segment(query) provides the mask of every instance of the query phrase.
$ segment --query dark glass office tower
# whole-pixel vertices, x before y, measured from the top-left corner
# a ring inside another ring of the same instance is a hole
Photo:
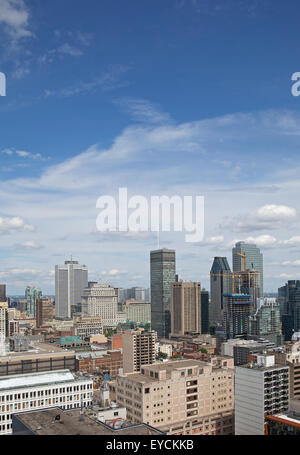
[[[282,332],[284,336],[284,341],[290,341],[294,332],[300,332],[300,280],[289,280],[286,285],[278,289],[278,298],[280,306],[281,319],[282,325]]]
[[[231,292],[232,288],[232,273],[230,268],[226,257],[215,257],[210,273],[210,293],[211,301],[209,311],[209,320],[210,326],[221,326],[223,323],[223,294]]]
[[[171,284],[176,281],[175,277],[176,273],[175,250],[161,249],[161,250],[150,251],[150,269],[151,291],[151,329],[157,331],[158,338],[168,338],[171,331],[170,304],[171,296]]]
[[[4,284],[0,284],[0,302],[6,302],[6,285]]]

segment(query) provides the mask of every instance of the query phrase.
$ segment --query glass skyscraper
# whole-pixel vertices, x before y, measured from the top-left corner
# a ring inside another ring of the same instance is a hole
[[[258,297],[259,298],[263,297],[264,293],[263,288],[263,256],[258,247],[254,244],[246,243],[241,241],[241,242],[236,243],[235,247],[232,250],[232,256],[233,272],[238,272],[243,271],[243,258],[239,254],[245,255],[245,270],[257,270],[260,274],[259,280]]]
[[[27,286],[25,292],[25,298],[27,301],[27,310],[26,312],[29,317],[34,318],[36,317],[36,303],[37,299],[41,299],[42,295],[42,290],[38,288],[31,286]]]
[[[232,274],[226,257],[215,257],[210,273],[210,293],[211,301],[209,311],[209,322],[211,326],[219,326],[223,324],[223,294],[231,292],[232,288]]]
[[[263,298],[258,300],[258,307],[255,313],[249,318],[250,324],[250,334],[255,335],[259,337],[264,337],[279,346],[281,339],[281,332],[280,309],[280,305],[276,299],[277,298]]]
[[[300,332],[300,280],[289,280],[286,285],[278,289],[278,298],[280,306],[281,319],[282,323],[282,330],[284,337],[285,341],[290,341],[294,332]]]
[[[176,269],[175,252],[174,250],[164,249],[150,251],[150,269],[151,291],[151,328],[157,332],[159,338],[168,338],[171,331],[170,304],[171,296],[171,284],[175,282]]]

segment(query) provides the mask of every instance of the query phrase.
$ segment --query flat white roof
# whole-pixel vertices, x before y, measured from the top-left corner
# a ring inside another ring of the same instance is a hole
[[[57,371],[18,375],[12,376],[8,376],[0,378],[0,392],[10,389],[23,388],[38,386],[49,385],[57,383],[67,382],[71,382],[75,381],[75,380],[72,374],[69,370],[57,370]]]

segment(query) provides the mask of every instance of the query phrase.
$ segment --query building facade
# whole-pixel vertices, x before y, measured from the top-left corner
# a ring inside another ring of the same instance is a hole
[[[125,301],[124,311],[126,312],[126,319],[131,322],[137,323],[138,324],[142,324],[151,323],[151,305],[140,300],[130,299]]]
[[[224,309],[223,313],[224,319],[224,330],[226,339],[230,339],[238,337],[245,336],[249,333],[249,319],[253,305],[253,301],[251,295],[243,294],[233,294],[229,293],[223,295],[224,303],[223,305]]]
[[[265,338],[275,343],[275,345],[280,345],[282,342],[281,331],[280,308],[279,304],[275,298],[263,298],[258,300],[258,306],[256,312],[250,316],[249,323],[249,331],[250,335],[254,335],[258,337]]]
[[[205,435],[212,434],[233,434],[234,386],[234,368],[227,366],[228,359],[216,367],[208,363],[195,360],[184,360],[173,362],[159,363],[142,367],[141,372],[118,376],[116,380],[116,401],[121,406],[125,406],[127,410],[127,418],[133,423],[143,422],[156,427],[167,433],[176,435],[199,434]]]
[[[36,318],[36,303],[38,299],[41,299],[42,295],[42,290],[38,288],[31,286],[27,286],[25,292],[25,298],[27,302],[27,309],[26,311],[28,316],[32,318]]]
[[[224,317],[223,298],[223,294],[231,292],[232,288],[232,273],[230,268],[226,257],[215,257],[213,263],[210,273],[210,299],[211,299],[209,311],[209,324],[212,326],[222,326]]]
[[[86,316],[100,317],[102,320],[103,328],[113,328],[117,327],[118,323],[117,315],[118,311],[118,291],[112,286],[105,284],[101,284],[93,282],[89,282],[88,287],[85,288],[82,295],[81,307],[83,315]]]
[[[0,284],[0,302],[6,302],[7,299],[6,294],[6,285],[4,284]]]
[[[36,327],[41,327],[45,324],[46,320],[48,322],[52,322],[54,317],[54,307],[52,303],[52,299],[48,298],[45,298],[41,299],[37,299],[36,304]]]
[[[260,282],[258,292],[258,296],[259,298],[264,296],[263,273],[263,256],[258,247],[254,244],[248,243],[241,241],[242,242],[237,242],[235,246],[232,250],[232,262],[233,272],[240,272],[246,270],[254,270],[259,272],[259,280]],[[244,258],[239,255],[244,255]]]
[[[97,351],[82,353],[78,353],[76,357],[76,370],[81,372],[85,372],[89,374],[100,374],[104,375],[107,374],[111,377],[118,375],[123,366],[123,356],[121,350],[109,350],[107,351]]]
[[[283,413],[288,410],[289,392],[289,367],[276,364],[274,355],[258,355],[256,364],[250,363],[246,365],[236,367],[235,372],[235,435],[264,435],[265,431],[266,416],[273,414]]]
[[[290,398],[296,400],[300,400],[300,341],[296,342],[290,342],[286,343],[282,346],[274,351],[275,359],[276,363],[289,366],[290,390]]]
[[[150,270],[151,292],[151,328],[157,332],[159,338],[168,338],[171,331],[171,318],[170,314],[171,308],[170,309],[171,301],[171,284],[175,282],[176,266],[175,251],[167,249],[160,249],[162,250],[150,251]]]
[[[75,379],[73,375],[67,370],[61,370],[59,371],[38,373],[4,377],[0,377],[0,435],[8,434],[12,434],[12,414],[29,411],[38,410],[59,406],[63,409],[71,409],[89,406],[92,404],[93,390],[93,381],[89,379]]]
[[[204,303],[202,300],[201,284],[198,282],[180,282],[172,283],[171,288],[171,336],[176,335],[184,335],[190,333],[197,333],[202,334],[203,324],[202,318],[204,314],[202,307],[202,302],[205,306],[205,301],[203,296]]]
[[[157,337],[157,333],[154,331],[149,331],[141,329],[134,330],[128,330],[124,332],[122,336],[123,340],[123,369],[124,373],[139,372],[143,364],[144,365],[151,364],[155,362],[156,352],[156,347],[155,345]]]
[[[289,280],[286,285],[278,289],[278,298],[280,306],[281,319],[282,323],[282,331],[285,341],[290,341],[292,338],[294,332],[300,332],[300,280]]]
[[[64,265],[55,265],[55,314],[57,318],[71,318],[71,306],[81,303],[81,298],[83,291],[88,286],[88,270],[87,266],[78,264],[78,261],[65,261]]]
[[[75,318],[74,323],[74,335],[79,337],[83,339],[88,338],[93,335],[96,335],[103,334],[103,326],[101,317],[97,316],[84,316],[86,317],[81,317]]]

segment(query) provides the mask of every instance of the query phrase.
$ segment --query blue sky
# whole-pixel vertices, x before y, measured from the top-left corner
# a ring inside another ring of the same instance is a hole
[[[182,234],[161,234],[161,246],[177,249],[177,270],[183,279],[200,281],[207,287],[212,258],[218,254],[230,258],[233,241],[246,240],[257,243],[264,253],[265,289],[273,292],[288,279],[299,279],[300,257],[299,213],[299,192],[300,98],[291,96],[291,75],[300,70],[299,30],[300,6],[296,0],[225,1],[205,0],[85,0],[44,1],[38,0],[0,0],[0,69],[7,77],[7,97],[0,97],[0,253],[1,257],[0,280],[8,284],[8,294],[23,293],[26,284],[40,285],[45,293],[54,293],[53,271],[55,263],[61,263],[71,255],[89,266],[91,279],[101,279],[117,286],[149,285],[149,251],[158,246],[155,234],[124,234],[116,235],[95,233],[96,199],[103,194],[114,195],[124,185],[131,195],[205,195],[205,240],[197,245],[186,244]]]

